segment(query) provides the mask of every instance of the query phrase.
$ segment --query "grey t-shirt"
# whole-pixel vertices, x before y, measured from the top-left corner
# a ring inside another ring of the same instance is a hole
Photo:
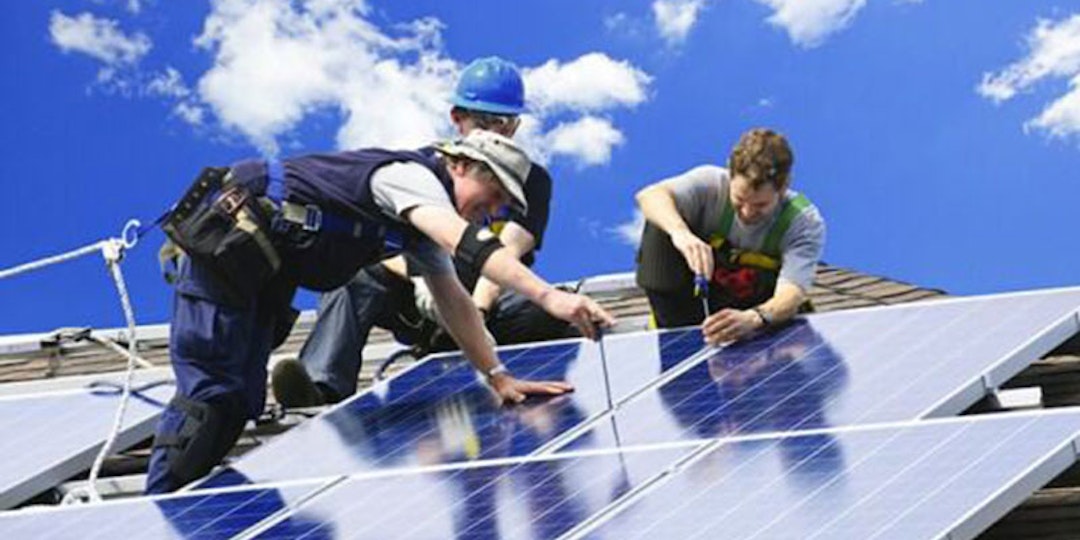
[[[405,223],[407,212],[419,206],[434,206],[456,211],[454,206],[439,180],[432,172],[422,165],[411,162],[399,162],[386,165],[376,170],[370,179],[372,194],[377,205],[388,213]],[[428,237],[424,236],[421,240],[408,248],[404,254],[410,265],[425,275],[453,273],[454,269],[450,256]]]
[[[711,165],[703,165],[661,182],[672,192],[679,213],[697,236],[706,241],[720,230],[722,210],[729,204],[730,175],[727,169]],[[779,279],[795,284],[808,291],[813,281],[816,265],[821,257],[825,241],[825,222],[817,208],[811,205],[794,219],[781,241],[782,261]],[[735,247],[748,250],[760,250],[769,231],[779,215],[783,205],[779,204],[771,215],[752,225],[744,225],[736,214],[727,240]],[[789,189],[784,195],[785,202],[799,194]]]

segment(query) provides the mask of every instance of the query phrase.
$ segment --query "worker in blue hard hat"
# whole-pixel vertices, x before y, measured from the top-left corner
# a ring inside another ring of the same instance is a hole
[[[783,323],[808,306],[807,295],[825,244],[825,222],[817,208],[803,195],[789,188],[794,157],[786,137],[772,130],[759,128],[746,131],[731,151],[727,168],[707,164],[639,190],[636,199],[646,222],[638,257],[637,282],[647,294],[656,326],[668,328],[701,324],[706,341],[713,344],[742,339],[761,329]]]
[[[321,295],[316,322],[297,359],[285,359],[276,364],[272,373],[272,389],[278,402],[288,407],[312,406],[340,401],[356,392],[363,348],[374,326],[390,330],[398,341],[413,346],[410,355],[417,358],[431,351],[446,350],[456,345],[446,334],[427,287],[420,279],[412,278],[404,259],[399,257],[362,268],[345,286]],[[451,100],[450,119],[460,134],[466,135],[479,128],[512,138],[525,105],[524,83],[515,65],[495,56],[472,61],[461,73]],[[553,317],[522,295],[503,291],[496,283],[481,276],[476,262],[456,258],[456,273],[485,318],[490,340],[503,344],[545,340],[577,335],[572,325]],[[501,207],[486,224],[524,264],[531,265],[542,245],[548,218],[553,183],[546,169],[533,162],[523,189],[528,212],[508,206]]]

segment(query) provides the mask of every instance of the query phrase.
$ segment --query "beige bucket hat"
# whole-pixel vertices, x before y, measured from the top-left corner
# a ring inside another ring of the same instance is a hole
[[[527,202],[524,195],[524,186],[532,165],[528,155],[509,138],[487,130],[475,129],[461,139],[439,142],[434,145],[439,152],[452,156],[462,156],[485,163],[495,174],[500,183],[510,195],[513,200],[513,205],[519,208],[523,213],[527,211]]]

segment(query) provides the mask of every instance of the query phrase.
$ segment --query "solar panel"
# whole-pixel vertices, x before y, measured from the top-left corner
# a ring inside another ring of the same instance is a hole
[[[242,458],[188,494],[81,509],[0,515],[0,534],[38,536],[118,519],[125,508],[165,536],[309,537],[512,538],[592,537],[871,538],[971,538],[1036,488],[1073,463],[1080,448],[1080,412],[1073,411],[930,419],[958,412],[1078,330],[1079,288],[812,315],[767,335],[718,349],[703,348],[697,330],[610,336],[601,344],[578,340],[500,349],[502,358],[517,375],[530,378],[567,378],[578,387],[574,394],[503,409],[459,355],[443,355],[424,361]],[[125,534],[124,523],[109,536]]]
[[[0,490],[0,508],[10,508],[48,489],[89,468],[111,429],[121,390],[118,376],[103,377],[88,388],[0,398],[0,432],[10,435],[0,440]],[[126,411],[125,422],[113,450],[122,450],[151,436],[160,411],[173,392],[172,383],[136,384],[137,391],[130,400]]]
[[[483,462],[472,464],[455,464],[447,470],[434,472],[414,471],[373,478],[361,475],[341,483],[269,525],[260,533],[247,536],[259,538],[330,538],[367,538],[556,538],[632,490],[650,482],[676,459],[697,446],[687,446],[683,448],[635,451],[586,456],[562,456],[553,459],[488,465]]]
[[[895,306],[812,315],[772,333],[715,350],[680,369],[676,377],[620,406],[611,418],[596,421],[597,428],[588,434],[593,446],[604,447],[752,433],[907,420],[957,414],[1044,353],[1077,332],[1076,310],[1080,305],[1080,290]]]
[[[551,344],[500,348],[502,359],[517,376],[538,379],[568,379],[577,387],[574,393],[553,399],[537,399],[515,408],[500,407],[487,387],[459,354],[442,355],[429,359],[370,391],[355,397],[256,450],[199,484],[199,488],[235,485],[234,472],[258,482],[343,474],[389,467],[403,467],[531,454],[590,418],[595,418],[607,410],[607,390],[597,344],[580,339]],[[698,330],[664,332],[659,339],[653,334],[614,336],[606,346],[611,352],[636,351],[637,355],[620,362],[621,375],[610,380],[615,395],[628,395],[646,384],[663,368],[703,348]],[[295,456],[308,455],[317,447],[319,458],[298,460]],[[648,354],[640,354],[643,345]]]
[[[972,538],[1075,461],[1080,435],[1080,413],[1074,410],[1061,413],[1045,412],[968,417],[744,438],[740,441],[718,441],[646,491],[630,495],[575,531],[572,538],[670,538],[869,539]]]
[[[34,508],[0,514],[0,538],[77,538],[84,539],[149,538],[230,538],[266,519],[291,507],[327,486],[327,481],[310,480],[281,486],[224,490],[204,493],[105,502],[97,504],[60,507]]]

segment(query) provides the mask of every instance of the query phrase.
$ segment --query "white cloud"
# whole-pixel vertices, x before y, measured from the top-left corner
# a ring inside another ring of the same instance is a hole
[[[114,69],[118,67],[134,65],[151,50],[151,41],[145,34],[139,33],[128,35],[119,29],[117,21],[96,17],[88,12],[72,17],[58,11],[52,11],[50,19],[49,30],[52,41],[64,52],[79,52],[99,60],[106,65],[105,69]]]
[[[529,103],[535,109],[543,113],[551,113],[567,109],[589,112],[618,107],[635,106],[646,100],[646,89],[652,78],[628,62],[614,60],[602,53],[589,53],[565,64],[553,59],[538,67],[524,70],[523,74]]]
[[[1039,82],[1048,79],[1065,79],[1069,81],[1069,91],[1046,106],[1040,114],[1025,124],[1025,129],[1041,130],[1055,137],[1065,137],[1071,135],[1080,135],[1080,13],[1058,21],[1040,19],[1026,38],[1029,54],[1024,58],[995,73],[985,73],[976,91],[997,104],[1011,99],[1019,93],[1029,90]]]
[[[640,245],[643,230],[645,223],[645,219],[643,215],[639,210],[635,210],[633,219],[608,229],[617,239],[626,244],[636,248]]]
[[[462,65],[447,56],[442,44],[442,22],[428,17],[382,29],[367,20],[370,9],[363,0],[213,0],[202,30],[193,43],[210,56],[212,65],[189,86],[175,67],[145,73],[129,67],[124,77],[114,77],[117,63],[134,63],[142,55],[114,45],[112,54],[95,55],[105,64],[99,77],[126,95],[158,96],[174,101],[173,115],[189,124],[237,133],[267,155],[277,154],[294,131],[313,113],[331,111],[341,115],[335,141],[340,148],[368,146],[405,147],[418,146],[452,134],[448,102]],[[614,60],[601,53],[590,53],[564,63],[553,59],[533,69],[523,69],[531,113],[523,118],[522,137],[530,151],[543,159],[566,158],[582,166],[605,163],[625,137],[609,119],[595,116],[644,102],[651,77],[627,62]],[[115,32],[115,23],[107,21],[96,26]]]
[[[176,98],[185,98],[191,94],[190,90],[183,81],[183,77],[175,68],[167,67],[165,71],[153,77],[146,86],[146,91],[152,95]]]
[[[671,46],[683,43],[696,22],[699,12],[704,6],[704,0],[656,0],[651,4],[657,30],[661,37]]]
[[[559,124],[546,134],[547,146],[551,155],[561,155],[573,156],[583,165],[596,165],[609,163],[613,147],[620,145],[625,141],[625,137],[609,120],[592,116],[587,116],[572,122]]]
[[[771,24],[785,30],[793,42],[800,46],[809,48],[819,45],[831,34],[846,28],[865,5],[866,0],[756,0],[760,3],[772,8],[775,12],[766,20]]]

